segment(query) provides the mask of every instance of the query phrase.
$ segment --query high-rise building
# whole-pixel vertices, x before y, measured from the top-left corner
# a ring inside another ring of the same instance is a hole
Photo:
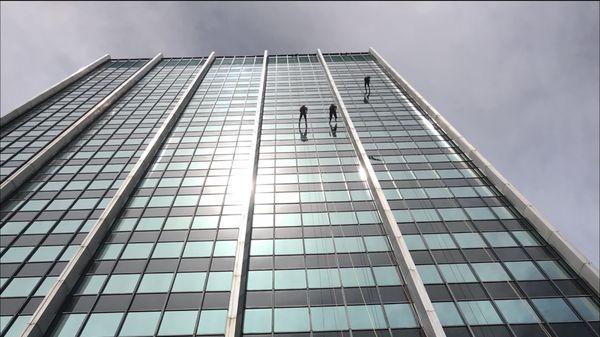
[[[1,119],[1,249],[0,327],[2,336],[103,336],[354,337],[407,336],[582,337],[600,335],[598,270],[570,244],[433,108],[375,51],[364,53],[327,53],[284,55],[221,56],[138,59],[100,58]],[[307,106],[306,118],[299,113],[302,105]]]

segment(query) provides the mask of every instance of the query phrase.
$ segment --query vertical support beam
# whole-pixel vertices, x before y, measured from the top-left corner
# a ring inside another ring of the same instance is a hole
[[[233,277],[226,326],[225,337],[238,337],[242,335],[242,326],[243,320],[240,318],[243,313],[245,305],[247,273],[249,261],[253,208],[254,210],[255,183],[258,167],[262,122],[268,59],[268,50],[264,51],[259,89],[254,122],[254,134],[249,161],[251,178],[245,187],[243,193],[247,193],[246,199],[248,202],[242,216],[241,225],[239,229],[234,264]]]
[[[360,139],[330,72],[327,64],[320,49],[317,49],[318,57],[325,71],[330,86],[333,92],[338,105],[352,144],[357,154],[360,164],[365,171],[368,185],[377,206],[377,209],[391,243],[394,255],[399,263],[399,266],[412,299],[420,322],[425,334],[429,337],[446,337],[445,333],[439,320],[412,258],[409,250],[398,227],[392,211],[380,185],[365,149]]]
[[[24,165],[6,179],[0,186],[0,202],[4,202],[16,190],[48,162],[63,148],[71,141],[77,137],[81,132],[101,115],[115,102],[121,97],[147,73],[162,59],[162,54],[159,53],[122,84],[65,130],[33,157],[28,160]]]
[[[4,126],[11,121],[25,112],[34,107],[48,98],[57,93],[69,85],[86,75],[112,58],[107,54],[100,58],[81,68],[69,76],[26,102],[12,111],[0,117],[0,126]]]
[[[52,322],[94,255],[133,191],[144,174],[171,131],[179,117],[193,96],[213,61],[216,53],[212,52],[190,85],[150,142],[120,187],[81,244],[77,252],[69,262],[35,312],[21,337],[40,337],[44,335]]]
[[[369,52],[382,69],[389,75],[396,84],[420,109],[424,113],[446,133],[465,155],[469,157],[472,161],[513,205],[533,226],[538,232],[563,258],[572,269],[598,294],[600,293],[600,278],[598,268],[588,259],[565,239],[563,235],[549,222],[541,214],[525,197],[496,170],[488,160],[484,158],[478,150],[472,145],[430,104],[403,78],[402,78],[380,54],[371,47]]]

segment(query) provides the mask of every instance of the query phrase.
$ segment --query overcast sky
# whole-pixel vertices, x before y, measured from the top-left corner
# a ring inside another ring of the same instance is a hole
[[[221,55],[259,54],[266,48],[272,53],[330,51],[366,51],[372,45],[434,106],[576,246],[598,265],[599,215],[599,2],[505,3],[478,2],[452,3],[333,2],[327,3],[232,3],[48,3],[1,2],[1,112],[6,113],[82,66],[108,52],[114,57],[150,57],[161,51],[166,56],[207,56],[212,49]]]

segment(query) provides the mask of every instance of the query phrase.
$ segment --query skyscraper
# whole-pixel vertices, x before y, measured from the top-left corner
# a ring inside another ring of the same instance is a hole
[[[432,107],[372,48],[368,53],[232,56],[189,57],[116,60],[104,56],[2,118],[1,123],[1,332],[3,336],[279,336],[283,337],[470,336],[600,336],[598,270],[579,253]],[[308,107],[306,118],[299,119],[301,105]],[[337,106],[337,117],[329,114],[331,103]]]

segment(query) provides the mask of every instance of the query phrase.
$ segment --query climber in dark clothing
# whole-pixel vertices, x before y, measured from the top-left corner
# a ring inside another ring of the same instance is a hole
[[[370,94],[370,76],[365,76],[364,79],[365,95],[368,97]]]
[[[305,126],[307,123],[307,110],[308,110],[306,106],[304,105],[302,105],[299,110],[300,111],[299,124],[301,120],[304,116]]]
[[[335,119],[336,122],[337,120],[337,106],[335,104],[331,104],[329,108],[329,121],[331,122],[333,116]]]

